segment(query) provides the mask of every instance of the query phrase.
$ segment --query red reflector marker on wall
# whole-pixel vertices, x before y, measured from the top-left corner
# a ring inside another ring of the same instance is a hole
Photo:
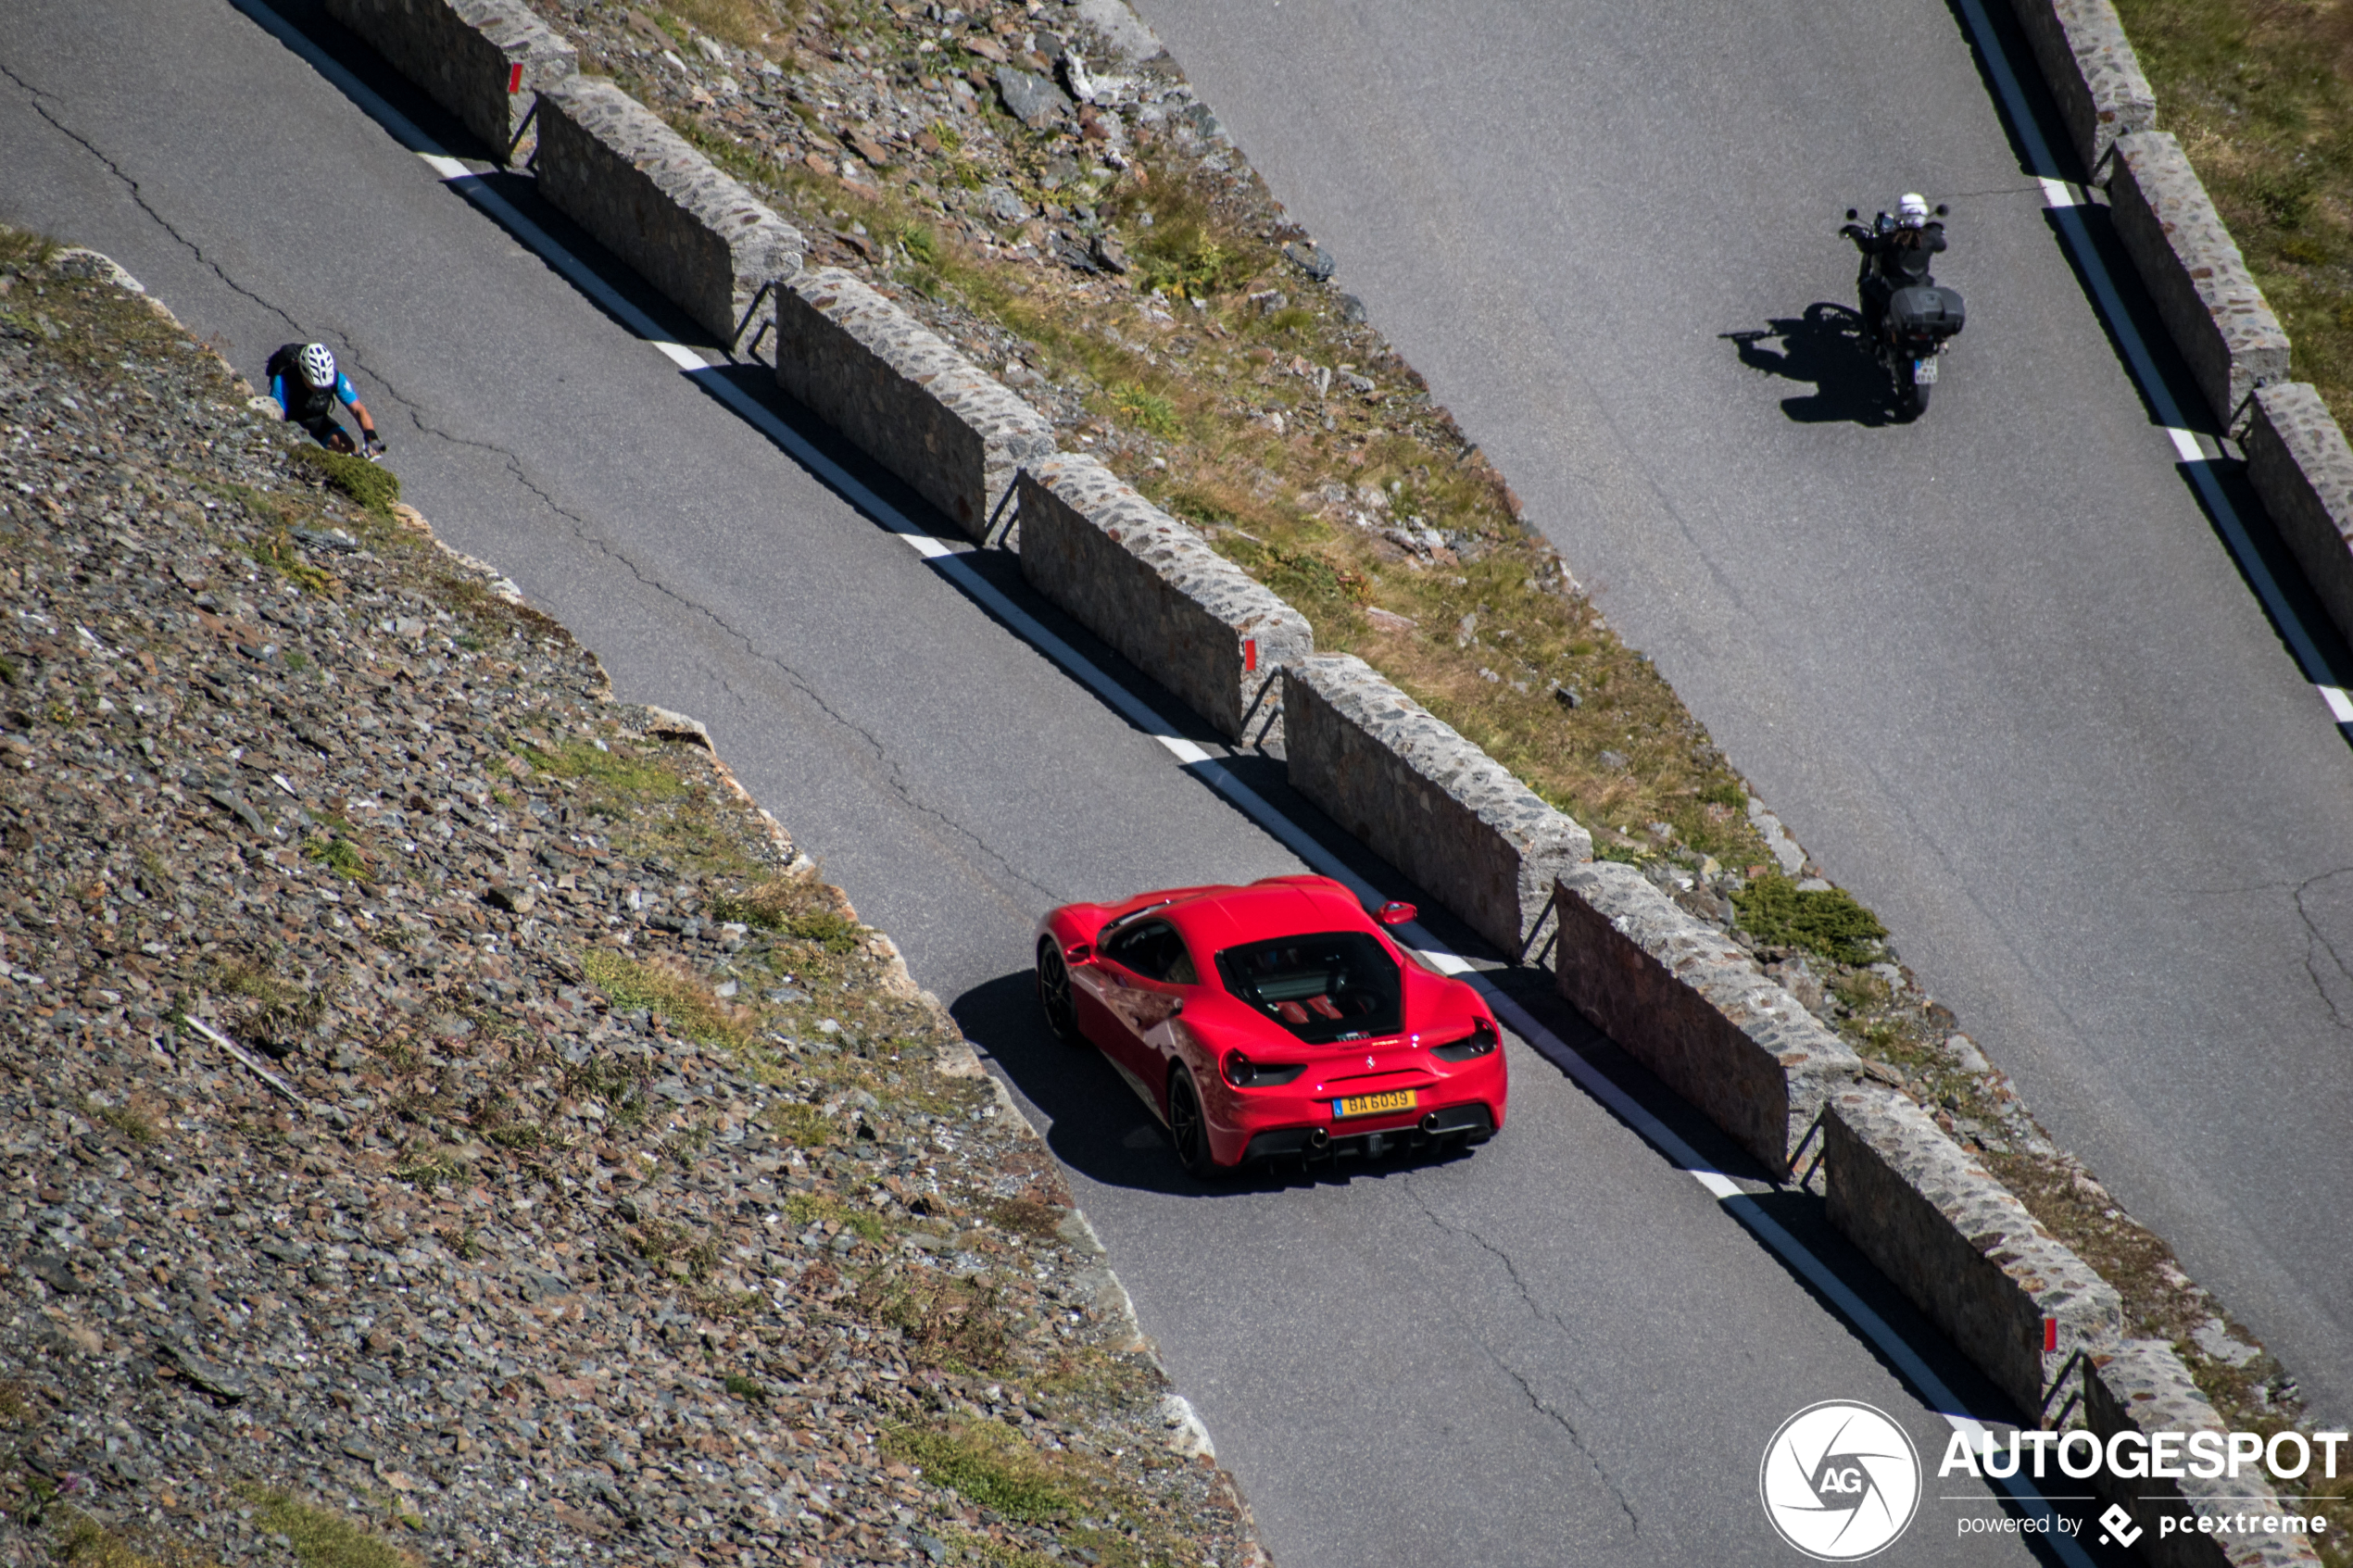
[[[1244,641],[1243,646],[1246,672],[1255,672],[1257,666],[1257,645],[1254,637]]]
[[[2057,1348],[2058,1324],[2056,1317],[2045,1317],[2044,1321],[2044,1349],[2046,1353],[2055,1352]]]
[[[509,82],[507,91],[511,94],[521,91],[522,81],[522,66],[521,62],[510,62]]]

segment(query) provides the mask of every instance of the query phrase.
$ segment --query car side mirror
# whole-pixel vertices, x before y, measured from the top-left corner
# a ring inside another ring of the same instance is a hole
[[[1946,204],[1939,203],[1935,209],[1935,215],[1941,218],[1949,215],[1949,207]]]
[[[1073,964],[1086,963],[1092,960],[1095,955],[1091,943],[1081,941],[1071,945],[1064,949],[1064,957],[1067,962]]]
[[[1417,913],[1417,908],[1411,903],[1392,900],[1384,903],[1376,913],[1376,918],[1381,924],[1394,926],[1414,921]]]
[[[1852,221],[1857,220],[1858,214],[1856,208],[1849,207],[1845,212],[1846,220]]]

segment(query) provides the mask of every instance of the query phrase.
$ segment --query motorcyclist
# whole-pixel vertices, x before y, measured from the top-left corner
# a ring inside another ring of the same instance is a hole
[[[1941,206],[1932,212],[1922,194],[1909,192],[1901,196],[1896,213],[1879,212],[1869,229],[1850,220],[1840,232],[1854,242],[1862,255],[1857,286],[1869,330],[1875,337],[1881,329],[1890,296],[1898,289],[1931,282],[1931,257],[1948,249]]]
[[[322,344],[286,344],[273,352],[265,367],[272,397],[279,403],[285,420],[301,425],[323,445],[346,454],[357,450],[350,435],[333,420],[333,411],[338,402],[348,407],[360,428],[369,456],[380,455],[384,449],[369,411],[359,399],[348,377],[340,372],[332,351]]]

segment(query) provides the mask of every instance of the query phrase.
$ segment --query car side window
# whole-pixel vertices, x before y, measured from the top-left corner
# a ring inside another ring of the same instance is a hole
[[[1103,948],[1107,958],[1144,978],[1177,985],[1198,985],[1197,972],[1180,935],[1164,921],[1146,922],[1117,934]]]

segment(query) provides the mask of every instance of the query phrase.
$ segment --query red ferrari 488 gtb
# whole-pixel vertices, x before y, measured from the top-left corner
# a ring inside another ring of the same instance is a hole
[[[1393,902],[1371,917],[1340,884],[1320,876],[1284,876],[1248,884],[1158,890],[1114,905],[1071,904],[1051,910],[1038,924],[1036,985],[1048,1025],[1065,1042],[1097,1046],[1168,1128],[1181,1164],[1204,1178],[1257,1160],[1380,1153],[1396,1147],[1483,1143],[1504,1125],[1508,1080],[1496,1022],[1473,985],[1438,972],[1396,943],[1383,927],[1413,919],[1414,907]]]

